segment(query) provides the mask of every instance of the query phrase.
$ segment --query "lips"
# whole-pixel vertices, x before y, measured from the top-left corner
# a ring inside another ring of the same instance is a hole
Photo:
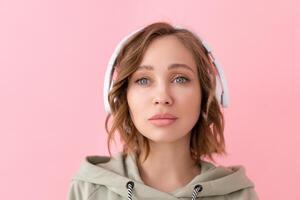
[[[158,114],[154,115],[150,118],[148,119],[150,120],[165,119],[177,119],[177,117],[171,114],[167,113],[161,113],[163,114]]]
[[[155,119],[149,120],[151,124],[156,125],[154,126],[161,127],[168,126],[176,122],[174,121],[177,121],[177,119],[173,118],[175,119],[169,119],[163,118],[165,119],[161,118],[159,119]]]

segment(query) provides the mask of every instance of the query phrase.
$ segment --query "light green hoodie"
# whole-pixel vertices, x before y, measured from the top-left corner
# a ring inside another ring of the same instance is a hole
[[[124,156],[121,151],[111,157],[105,156],[89,155],[83,160],[79,169],[71,179],[69,189],[68,196],[68,200],[119,200],[123,199],[144,200],[186,200],[195,199],[218,200],[259,200],[254,188],[254,184],[246,175],[244,167],[240,165],[227,167],[219,166],[217,167],[211,163],[203,160],[200,162],[201,168],[201,173],[193,178],[188,184],[169,193],[165,192],[159,190],[144,184],[140,176],[137,166],[137,159],[136,154],[129,154],[129,156]],[[164,179],[168,177],[161,177]]]

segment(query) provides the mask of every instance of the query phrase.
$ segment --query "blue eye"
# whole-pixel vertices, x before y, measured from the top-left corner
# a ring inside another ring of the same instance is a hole
[[[174,79],[176,80],[184,80],[184,82],[186,82],[190,80],[182,76],[179,76]],[[179,78],[183,78],[184,79],[179,79]]]
[[[141,83],[141,80],[147,80],[147,79],[143,77],[144,78],[139,79],[136,81],[134,82],[138,83]],[[142,83],[142,85],[143,85],[143,84]]]
[[[185,83],[189,81],[189,79],[182,76],[179,76],[174,79],[176,80],[181,80],[177,83]],[[147,83],[144,81],[145,84],[143,84],[143,82],[141,81],[145,80],[149,80],[147,78],[143,77],[139,79],[134,82],[141,85],[144,85]]]

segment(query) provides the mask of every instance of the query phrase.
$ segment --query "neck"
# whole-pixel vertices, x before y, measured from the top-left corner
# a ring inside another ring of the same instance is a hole
[[[146,160],[142,162],[145,155],[143,154],[140,155],[138,161],[138,166],[142,180],[149,185],[170,185],[170,187],[179,187],[186,184],[193,179],[196,175],[200,174],[200,168],[197,164],[192,158],[190,153],[189,140],[181,141],[181,143],[150,143],[150,152]]]

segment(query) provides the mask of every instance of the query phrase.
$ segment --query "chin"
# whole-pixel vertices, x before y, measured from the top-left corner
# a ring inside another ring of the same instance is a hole
[[[170,143],[175,142],[180,140],[185,139],[187,134],[183,135],[181,135],[174,133],[176,131],[152,131],[151,136],[147,135],[143,135],[151,141],[149,142],[162,143]]]

